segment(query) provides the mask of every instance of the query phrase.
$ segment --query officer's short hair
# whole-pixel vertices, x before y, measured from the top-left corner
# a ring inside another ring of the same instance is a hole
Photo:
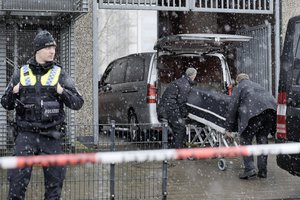
[[[244,73],[241,73],[237,75],[236,79],[236,83],[238,83],[242,80],[249,80],[249,75]]]
[[[191,77],[196,75],[197,74],[197,70],[195,68],[191,67],[187,69],[185,73],[187,75],[185,76]]]

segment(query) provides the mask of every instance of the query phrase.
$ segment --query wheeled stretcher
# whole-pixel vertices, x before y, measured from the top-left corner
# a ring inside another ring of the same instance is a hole
[[[233,133],[232,138],[227,138],[226,133],[225,126],[226,120],[225,116],[230,99],[229,96],[218,92],[201,90],[197,89],[193,89],[188,99],[187,107],[189,112],[188,117],[188,122],[186,128],[186,133],[188,137],[188,142],[187,140],[189,146],[208,147],[227,147],[232,145],[237,146],[238,144],[237,138],[237,134]],[[225,170],[227,166],[225,158],[219,158],[218,164],[219,170]]]

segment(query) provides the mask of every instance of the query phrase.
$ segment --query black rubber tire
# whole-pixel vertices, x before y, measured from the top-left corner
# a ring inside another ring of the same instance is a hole
[[[223,159],[219,159],[218,164],[218,168],[222,171],[226,170],[227,167],[226,160],[222,158]]]
[[[135,113],[133,112],[135,111],[130,111],[128,117],[129,129],[128,140],[131,141],[135,142],[140,140],[140,127],[137,125],[138,123],[137,117]]]

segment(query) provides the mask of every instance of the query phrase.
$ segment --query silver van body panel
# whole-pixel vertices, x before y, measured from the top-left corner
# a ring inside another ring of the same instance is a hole
[[[138,73],[138,70],[144,69],[143,80],[132,82],[127,82],[117,83],[113,84],[109,83],[111,89],[105,92],[105,86],[103,80],[100,81],[99,100],[99,124],[106,124],[113,120],[119,123],[128,123],[128,116],[130,111],[133,111],[136,115],[139,123],[158,123],[157,119],[152,116],[156,116],[156,105],[150,105],[146,102],[147,100],[147,87],[148,83],[154,82],[155,76],[152,74],[156,73],[156,69],[152,69],[153,63],[154,52],[150,53],[134,54],[124,57],[114,61],[109,65],[102,78],[105,79],[107,75],[111,72],[108,70],[111,65],[118,64],[120,61],[124,68],[126,66],[125,61],[131,63],[130,59],[134,59],[138,57],[146,58],[142,67],[133,73]],[[124,72],[120,67],[119,74],[126,73],[126,69]]]

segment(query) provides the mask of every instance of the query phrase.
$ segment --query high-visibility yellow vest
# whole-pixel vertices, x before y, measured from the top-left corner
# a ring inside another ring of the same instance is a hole
[[[56,87],[58,83],[60,74],[61,72],[61,68],[57,66],[54,66],[38,79],[38,76],[34,74],[28,65],[24,65],[20,70],[20,83],[22,87],[20,87],[19,96],[20,102],[22,102],[18,107],[17,111],[18,121],[27,124],[31,126],[30,123],[34,122],[38,127],[43,128],[48,126],[52,124],[54,126],[62,122],[64,118],[62,112],[63,114],[63,109],[61,109],[61,105],[58,101]],[[39,83],[36,82],[39,81]]]
[[[61,70],[61,68],[57,66],[52,66],[54,67],[47,72],[47,73],[42,76],[41,77],[41,85],[44,86],[55,86],[58,82],[59,77]],[[20,70],[20,84],[23,86],[34,86],[36,83],[36,77],[33,73],[31,69],[30,70],[29,65],[24,65]]]

